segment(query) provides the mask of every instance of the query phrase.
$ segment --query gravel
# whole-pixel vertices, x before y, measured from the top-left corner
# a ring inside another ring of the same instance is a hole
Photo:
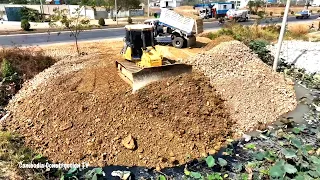
[[[243,133],[258,129],[263,129],[268,124],[272,123],[280,116],[294,109],[297,105],[295,93],[293,86],[293,82],[282,75],[273,71],[270,67],[265,64],[245,45],[238,41],[229,41],[220,44],[209,51],[186,60],[187,63],[194,65],[195,68],[205,73],[206,76],[210,77],[211,82],[226,101],[230,108],[231,117],[238,122],[235,130],[241,137]]]
[[[296,68],[303,68],[309,73],[319,73],[320,71],[320,42],[315,42],[299,41],[293,40],[295,41],[284,41],[282,45],[280,56],[280,58],[283,58],[286,62],[290,64],[294,64]],[[271,45],[267,47],[271,52],[271,54],[275,56],[277,48],[276,45]]]

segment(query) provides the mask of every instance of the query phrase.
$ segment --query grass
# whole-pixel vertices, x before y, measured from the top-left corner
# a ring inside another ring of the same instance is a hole
[[[33,77],[40,72],[49,67],[55,63],[55,59],[49,56],[46,56],[42,50],[36,50],[36,51],[32,48],[22,48],[17,47],[13,48],[4,48],[0,49],[0,65],[4,59],[8,60],[10,64],[11,64],[13,68],[19,75],[23,75],[27,79],[29,79]]]
[[[0,131],[0,170],[1,168],[0,175],[0,179],[2,178],[6,179],[8,178],[27,177],[34,179],[44,179],[46,178],[42,177],[41,173],[34,171],[31,169],[22,169],[18,168],[19,166],[19,162],[23,163],[27,163],[34,162],[37,160],[37,154],[33,152],[29,149],[24,146],[24,144],[23,139],[19,136],[15,134],[5,131]],[[5,173],[2,171],[6,169]],[[15,177],[10,177],[10,176],[14,176]]]
[[[248,45],[251,41],[259,39],[264,40],[271,42],[273,42],[277,40],[279,35],[280,30],[280,26],[278,25],[271,24],[271,25],[264,26],[260,26],[256,24],[254,25],[248,26],[244,26],[239,24],[231,23],[230,23],[225,25],[225,27],[215,32],[212,32],[204,34],[203,36],[207,37],[213,40],[221,36],[230,36],[235,39],[240,41]],[[297,39],[306,40],[308,39],[307,35],[309,31],[307,27],[302,25],[297,25],[299,26],[294,26],[290,27],[286,34],[286,39]]]

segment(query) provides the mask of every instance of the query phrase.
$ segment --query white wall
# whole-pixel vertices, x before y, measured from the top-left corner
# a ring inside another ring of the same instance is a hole
[[[166,7],[166,2],[168,2],[168,6],[170,7],[174,7],[172,8],[180,6],[181,2],[181,0],[160,0],[160,7]]]

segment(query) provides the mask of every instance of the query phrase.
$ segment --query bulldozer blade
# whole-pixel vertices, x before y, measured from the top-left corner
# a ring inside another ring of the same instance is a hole
[[[185,73],[191,73],[192,71],[192,66],[190,65],[177,63],[160,66],[156,67],[144,68],[143,69],[131,64],[125,63],[124,64],[117,62],[117,66],[123,76],[125,76],[128,81],[129,79],[129,85],[130,83],[134,91],[135,91],[143,87],[152,82],[153,82],[166,78],[179,75]],[[119,65],[121,66],[119,69]]]

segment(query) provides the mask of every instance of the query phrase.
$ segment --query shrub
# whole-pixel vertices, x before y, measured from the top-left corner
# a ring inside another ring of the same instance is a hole
[[[104,18],[100,18],[98,22],[99,25],[101,26],[105,26],[105,19]]]
[[[265,63],[271,66],[273,65],[274,58],[273,57],[270,53],[270,52],[266,47],[268,44],[268,42],[263,40],[254,40],[249,43],[250,50],[251,48],[257,55],[258,53],[259,58]]]
[[[263,18],[265,14],[265,12],[263,11],[258,11],[257,15],[261,18]]]
[[[281,15],[282,16],[284,16],[284,12],[282,10]]]
[[[272,16],[273,16],[273,12],[270,12],[269,15]]]
[[[45,55],[44,51],[40,50],[35,51],[33,48],[26,48],[22,49],[17,47],[13,48],[6,48],[0,49],[0,59],[1,61],[5,59],[9,61],[13,68],[18,74],[20,76],[24,75],[26,79],[29,79],[33,77],[40,72],[49,67],[55,63],[55,59],[51,57]],[[3,63],[2,61],[1,64]]]
[[[320,10],[317,10],[317,13],[320,13]]]
[[[24,19],[29,21],[32,22],[36,22],[40,21],[40,14],[37,10],[29,8],[23,7],[22,7],[21,11],[20,9],[21,19],[24,20]]]
[[[29,24],[28,20],[22,20],[21,23],[21,28],[25,31],[29,31],[30,29],[30,22]]]
[[[291,11],[291,15],[294,15],[296,13],[293,11]]]
[[[132,24],[133,21],[131,17],[129,16],[127,20],[128,23],[131,24]]]
[[[2,77],[8,77],[14,74],[14,72],[13,68],[11,64],[8,60],[4,58],[1,64],[1,69]]]
[[[310,10],[310,13],[312,13],[312,10]]]

